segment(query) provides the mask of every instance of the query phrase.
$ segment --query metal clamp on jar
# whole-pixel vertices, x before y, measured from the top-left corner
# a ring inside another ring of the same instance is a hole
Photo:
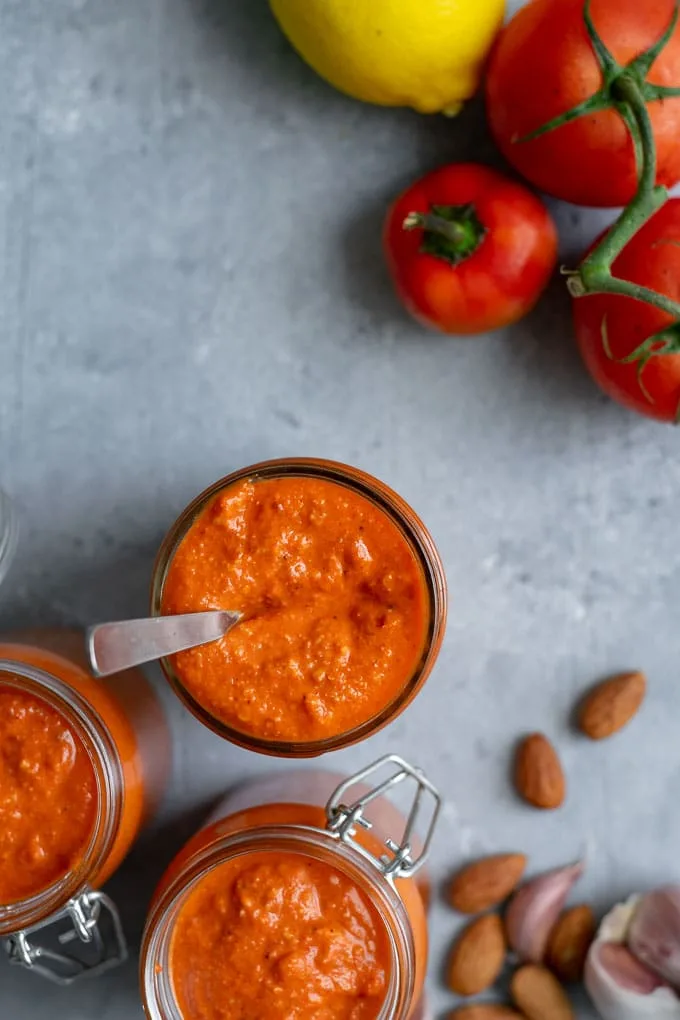
[[[327,829],[347,845],[352,847],[364,856],[391,882],[401,878],[412,878],[426,862],[441,804],[441,798],[436,789],[418,768],[413,767],[397,755],[388,755],[343,782],[335,789],[326,806]],[[355,837],[358,828],[369,832],[374,825],[366,817],[366,810],[372,802],[379,800],[403,782],[411,780],[415,782],[416,790],[411,808],[400,840],[396,842],[389,836],[383,839],[388,852],[376,857]],[[351,790],[362,784],[391,764],[396,770],[376,786],[369,789],[347,807],[344,799]],[[421,849],[416,850],[416,831],[426,797],[435,803]]]
[[[208,822],[179,853],[164,876],[153,900],[143,939],[141,958],[142,997],[149,1020],[195,1020],[200,1000],[219,1004],[240,1014],[314,1016],[323,1005],[324,994],[362,1004],[357,1015],[368,1020],[406,1020],[413,1017],[421,1001],[427,961],[426,884],[421,879],[441,805],[440,795],[424,774],[397,755],[389,755],[345,780],[323,771],[302,770],[257,781],[228,796]],[[410,801],[404,812],[385,798],[398,788],[410,789]],[[357,976],[356,959],[366,966],[366,974]]]
[[[117,908],[105,894],[92,890],[86,890],[49,919],[10,935],[5,941],[5,947],[11,964],[22,966],[58,984],[67,985],[85,974],[94,976],[125,962],[128,956],[127,946]]]

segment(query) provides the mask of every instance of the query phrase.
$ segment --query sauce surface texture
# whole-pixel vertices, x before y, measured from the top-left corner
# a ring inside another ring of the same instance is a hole
[[[64,717],[44,700],[5,684],[0,684],[0,905],[9,905],[39,893],[61,879],[80,862],[92,836],[98,803],[96,779],[87,751]]]
[[[264,852],[238,858],[219,866],[198,884],[179,913],[171,943],[170,968],[174,991],[184,1020],[271,1020],[275,1017],[299,1020],[374,1020],[380,1013],[389,983],[389,949],[387,931],[371,904],[350,878],[329,865],[294,853]]]
[[[172,663],[182,684],[206,711],[236,730],[265,739],[298,742],[328,739],[349,731],[375,717],[404,689],[421,659],[427,639],[430,605],[422,567],[397,525],[367,498],[337,483],[303,476],[239,482],[218,494],[193,523],[171,560],[163,590],[162,613],[171,614],[213,609],[240,610],[244,618],[223,640],[176,655]]]

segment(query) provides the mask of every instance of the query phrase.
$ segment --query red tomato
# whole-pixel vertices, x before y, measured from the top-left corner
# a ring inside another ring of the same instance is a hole
[[[680,406],[680,353],[672,353],[673,349],[680,351],[680,332],[669,314],[643,302],[613,295],[594,295],[573,300],[573,308],[577,340],[586,364],[594,379],[607,394],[627,407],[644,415],[666,422],[678,421]],[[614,262],[612,271],[614,276],[652,289],[676,301],[680,301],[680,199],[668,202],[638,233]],[[640,346],[669,327],[675,327],[651,346],[657,352],[647,360]],[[629,363],[625,361],[637,351],[639,355]],[[670,353],[660,353],[663,347]]]
[[[636,164],[632,140],[622,116],[613,108],[586,115],[535,139],[523,142],[522,138],[591,97],[603,86],[603,75],[584,23],[584,0],[534,0],[518,12],[502,33],[491,59],[486,86],[488,119],[495,139],[511,164],[539,189],[573,203],[591,206],[620,206],[630,201],[636,189]],[[675,10],[675,0],[592,0],[591,15],[597,32],[622,67],[660,39],[670,24]],[[680,180],[680,97],[648,102],[658,153],[658,183],[671,186]],[[680,87],[680,24],[647,75],[648,82],[669,87]]]
[[[427,325],[447,333],[460,334],[484,333],[518,321],[533,308],[550,279],[557,260],[557,231],[545,207],[527,188],[488,168],[473,163],[446,166],[421,179],[399,197],[389,211],[385,225],[384,242],[388,264],[398,293],[410,312]]]

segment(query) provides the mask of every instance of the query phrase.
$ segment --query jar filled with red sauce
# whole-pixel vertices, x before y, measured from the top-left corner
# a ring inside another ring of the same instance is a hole
[[[421,1007],[427,959],[426,886],[423,870],[440,805],[438,793],[420,771],[393,754],[347,780],[321,771],[300,771],[259,780],[231,793],[171,863],[153,898],[142,942],[140,974],[143,1005],[149,1020],[321,1020],[416,1020]],[[385,798],[388,791],[402,786],[412,799],[404,814]]]
[[[121,863],[142,827],[157,807],[169,774],[170,742],[162,710],[144,676],[135,669],[104,680],[93,678],[86,669],[82,635],[73,632],[37,631],[0,639],[0,932],[11,961],[61,983],[68,983],[82,974],[110,967],[126,958],[125,942],[115,905],[99,890]]]
[[[221,609],[241,613],[241,621],[221,640],[183,652],[161,663],[167,679],[190,710],[216,733],[246,748],[276,756],[309,757],[344,747],[370,736],[401,713],[422,687],[438,655],[445,629],[447,592],[443,567],[431,536],[409,505],[380,481],[354,468],[327,461],[300,459],[273,461],[246,468],[219,481],[195,499],[171,528],[159,552],[152,582],[152,614],[168,615]]]

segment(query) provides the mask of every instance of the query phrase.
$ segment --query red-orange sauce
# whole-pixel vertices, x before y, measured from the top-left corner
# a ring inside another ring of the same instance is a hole
[[[242,856],[219,866],[198,884],[179,913],[171,943],[170,970],[175,997],[184,1020],[274,1020],[376,1020],[385,1000],[389,982],[390,954],[386,927],[364,894],[349,877],[327,864],[294,853],[264,852]]]
[[[162,594],[162,613],[170,614],[222,608],[242,611],[244,619],[223,640],[176,655],[173,668],[184,687],[212,716],[241,732],[266,739],[295,742],[321,740],[344,734],[380,714],[397,697],[412,677],[425,651],[431,608],[422,567],[404,535],[386,513],[362,495],[340,484],[306,476],[238,482],[218,494],[190,527],[170,563]]]
[[[3,683],[0,687],[0,905],[9,905],[38,894],[62,878],[80,862],[92,836],[97,810],[97,788],[94,770],[84,745],[63,716],[42,699]]]

